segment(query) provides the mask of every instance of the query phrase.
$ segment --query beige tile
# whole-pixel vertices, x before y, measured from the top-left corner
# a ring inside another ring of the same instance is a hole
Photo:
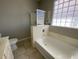
[[[38,50],[32,47],[31,42],[30,40],[24,40],[24,41],[17,43],[18,47],[18,49],[13,52],[15,57],[15,59],[44,59],[44,57],[40,54]]]
[[[18,56],[21,55],[26,52],[26,49],[24,47],[20,47],[12,53],[14,53],[14,56]]]
[[[29,57],[24,54],[18,56],[16,56],[15,59],[29,59]]]
[[[32,47],[31,42],[27,41],[24,42],[24,47],[27,49]]]
[[[29,55],[36,51],[36,49],[35,49],[31,47],[31,48],[26,49],[26,54]]]
[[[44,59],[44,58],[39,52],[35,52],[33,53],[28,57],[31,59]]]

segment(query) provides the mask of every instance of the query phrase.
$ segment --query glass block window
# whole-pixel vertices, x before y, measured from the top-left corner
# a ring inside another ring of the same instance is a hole
[[[69,27],[77,28],[78,24],[78,1],[76,0],[55,0],[54,7],[54,9],[52,21],[52,25],[56,26],[60,26]]]

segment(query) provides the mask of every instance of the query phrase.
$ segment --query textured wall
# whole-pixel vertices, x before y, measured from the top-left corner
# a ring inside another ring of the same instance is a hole
[[[20,39],[27,37],[31,36],[30,35],[30,19],[31,19],[29,14],[34,11],[36,10],[37,6],[36,1],[32,0],[0,0],[0,34],[1,32],[3,36],[9,35],[11,37],[9,38],[16,37]]]

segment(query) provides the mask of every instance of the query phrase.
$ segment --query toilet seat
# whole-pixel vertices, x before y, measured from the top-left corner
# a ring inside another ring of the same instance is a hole
[[[17,49],[17,45],[16,44],[18,40],[17,38],[12,38],[11,40],[10,38],[10,43],[12,51],[16,50]]]

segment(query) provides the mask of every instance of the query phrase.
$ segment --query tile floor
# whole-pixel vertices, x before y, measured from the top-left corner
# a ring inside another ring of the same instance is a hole
[[[14,51],[13,50],[14,58],[17,59],[45,59],[40,53],[37,49],[33,48],[31,44],[31,40],[29,40],[31,39],[27,40],[17,43],[18,49]]]

